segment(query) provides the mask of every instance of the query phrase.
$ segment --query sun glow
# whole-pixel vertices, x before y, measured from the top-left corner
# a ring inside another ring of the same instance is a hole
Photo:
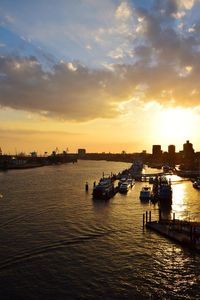
[[[164,110],[161,112],[158,126],[161,138],[163,140],[173,143],[177,143],[182,142],[192,137],[192,134],[195,128],[195,121],[196,117],[192,110],[188,109],[185,109],[178,108],[174,109],[170,109]]]

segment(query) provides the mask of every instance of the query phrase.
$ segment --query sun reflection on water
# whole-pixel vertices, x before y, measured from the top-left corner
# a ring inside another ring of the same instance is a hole
[[[181,183],[182,182],[178,183],[178,182],[172,185],[173,193],[173,202],[172,209],[175,214],[175,217],[179,219],[189,219],[189,209],[187,201],[186,190],[186,185]]]

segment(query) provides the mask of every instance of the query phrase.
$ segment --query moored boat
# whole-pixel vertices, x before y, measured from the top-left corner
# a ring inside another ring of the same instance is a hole
[[[155,180],[153,186],[153,200],[157,202],[158,201],[163,204],[166,205],[171,205],[172,203],[172,192],[171,181],[166,178],[168,177],[164,176],[157,176]]]
[[[135,180],[131,178],[128,178],[127,181],[129,183],[131,188],[135,185]]]
[[[110,179],[112,178],[101,178],[99,182],[95,187],[94,185],[93,192],[93,198],[98,199],[108,199],[114,196],[115,192],[114,182]]]
[[[144,186],[140,192],[140,199],[143,200],[151,200],[152,196],[152,194],[151,187],[147,186]]]
[[[119,187],[119,192],[122,193],[127,193],[130,187],[131,187],[129,182],[128,181],[124,181],[126,182],[121,183]]]
[[[154,177],[150,177],[149,180],[149,184],[153,184],[155,180]]]
[[[200,178],[197,178],[193,183],[193,187],[196,189],[200,189]]]

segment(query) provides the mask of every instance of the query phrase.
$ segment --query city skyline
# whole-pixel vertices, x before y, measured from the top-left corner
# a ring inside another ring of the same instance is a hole
[[[0,156],[3,155],[30,155],[34,157],[39,155],[40,156],[45,156],[59,154],[76,154],[76,153],[81,155],[90,153],[103,154],[103,153],[108,154],[135,154],[139,153],[154,154],[154,151],[158,152],[161,154],[173,152],[174,153],[180,153],[184,151],[185,145],[191,144],[190,145],[195,153],[200,153],[200,150],[195,148],[191,140],[186,140],[182,145],[180,149],[175,146],[177,145],[171,144],[167,145],[167,147],[163,149],[163,145],[159,144],[157,144],[151,145],[150,149],[152,150],[148,151],[145,149],[140,149],[140,151],[130,152],[128,152],[124,150],[118,152],[102,151],[91,152],[87,150],[89,149],[83,148],[78,148],[74,151],[70,151],[69,147],[65,148],[61,148],[55,147],[57,148],[52,148],[49,152],[47,151],[35,151],[37,150],[33,148],[31,152],[22,151],[19,149],[15,148],[15,152],[7,152],[3,151],[2,147],[0,147]]]
[[[0,7],[0,146],[4,152],[26,151],[49,152],[57,147],[64,150],[69,147],[70,152],[75,152],[79,148],[86,148],[88,152],[108,152],[119,153],[124,150],[128,153],[144,151],[151,152],[152,144],[161,144],[163,149],[167,149],[168,145],[173,144],[180,150],[185,141],[190,139],[196,151],[200,151],[200,141],[196,130],[200,124],[199,88],[198,83],[200,55],[199,22],[200,2],[196,0],[169,0],[163,1],[113,0],[93,1],[89,0],[71,1],[24,1],[2,0]]]

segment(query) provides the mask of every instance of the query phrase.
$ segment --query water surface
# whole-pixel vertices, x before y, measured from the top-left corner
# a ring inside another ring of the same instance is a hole
[[[130,166],[131,164],[100,161],[78,161],[78,163],[24,170],[0,173],[0,192],[4,195],[0,200],[0,236],[1,240],[0,255],[0,299],[147,299],[200,299],[200,255],[153,232],[144,230],[142,226],[142,215],[147,210],[151,210],[153,219],[157,217],[157,207],[147,203],[141,203],[139,193],[144,183],[138,182],[127,195],[116,194],[110,201],[93,201],[91,196],[93,182],[98,180],[104,171],[107,174],[111,172],[116,173]],[[180,183],[173,183],[173,201],[172,210],[169,215],[175,211],[177,217],[200,220],[200,193],[192,187],[191,182],[187,181]],[[85,181],[89,181],[89,193],[85,192]]]

